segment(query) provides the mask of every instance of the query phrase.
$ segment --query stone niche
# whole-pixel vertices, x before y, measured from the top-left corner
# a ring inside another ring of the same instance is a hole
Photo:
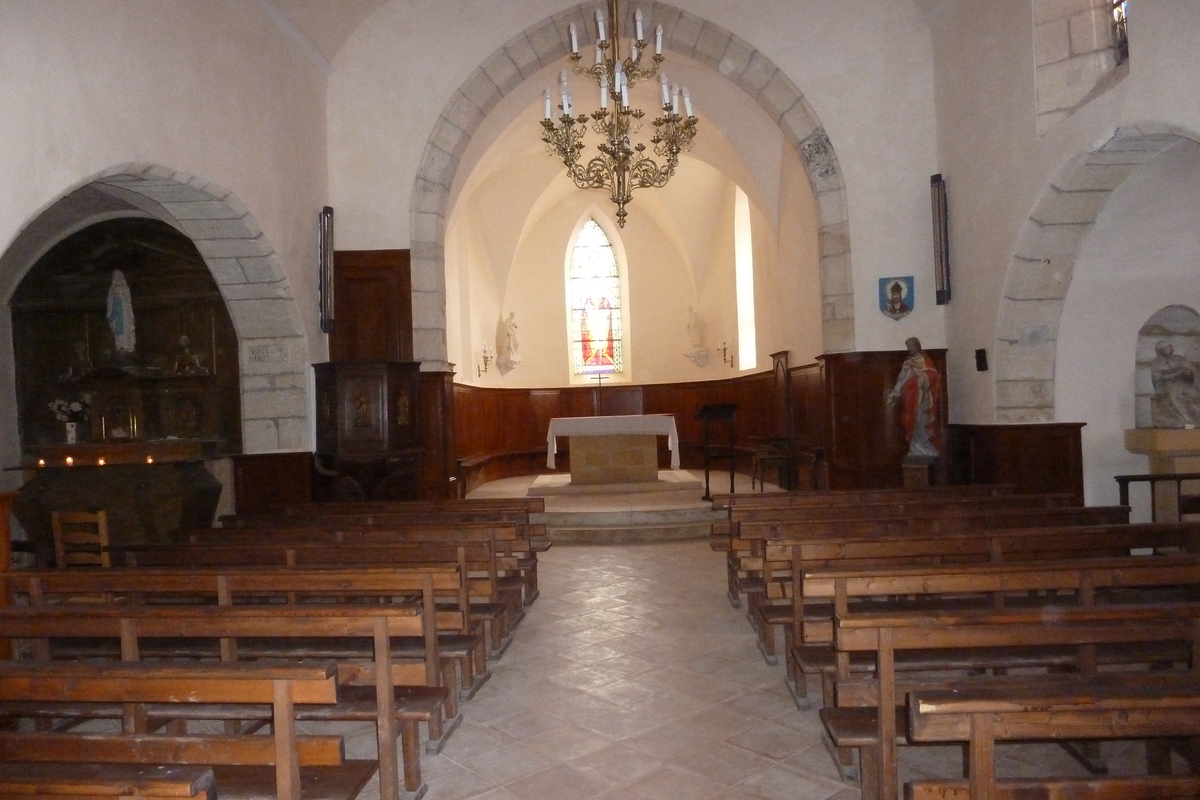
[[[204,467],[204,461],[242,452],[238,338],[217,284],[191,240],[164,222],[142,218],[126,218],[97,223],[60,241],[36,262],[15,290],[11,302],[21,460],[29,480],[16,504],[18,517],[35,542],[48,536],[50,510],[107,507],[119,540],[155,541],[184,526],[211,525],[221,486]]]
[[[1192,308],[1181,305],[1172,305],[1163,308],[1153,314],[1139,331],[1135,371],[1135,425],[1137,429],[1158,428],[1184,428],[1193,423],[1183,417],[1165,393],[1156,391],[1154,373],[1160,347],[1169,346],[1173,357],[1182,359],[1192,365],[1200,365],[1200,315]],[[1200,379],[1192,383],[1200,396]]]

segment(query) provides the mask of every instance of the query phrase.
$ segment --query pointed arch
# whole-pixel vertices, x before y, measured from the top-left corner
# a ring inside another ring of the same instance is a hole
[[[462,155],[483,120],[505,96],[544,67],[567,58],[569,51],[569,26],[574,23],[585,45],[596,3],[586,1],[528,27],[489,56],[453,94],[431,132],[415,177],[410,206],[415,357],[432,370],[447,369],[445,254],[445,233],[450,193]],[[776,122],[804,165],[817,202],[824,352],[841,352],[855,350],[853,282],[846,189],[834,147],[818,118],[794,82],[763,53],[719,25],[660,1],[654,3],[653,17],[664,28],[664,49],[694,60],[731,80],[754,100]],[[625,26],[632,25],[632,8],[626,8]]]

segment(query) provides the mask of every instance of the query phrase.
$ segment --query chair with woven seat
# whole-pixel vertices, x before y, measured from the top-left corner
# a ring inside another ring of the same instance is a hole
[[[51,516],[55,553],[55,563],[58,568],[79,567],[111,567],[111,560],[106,512],[99,510],[94,512],[70,511],[53,511]]]

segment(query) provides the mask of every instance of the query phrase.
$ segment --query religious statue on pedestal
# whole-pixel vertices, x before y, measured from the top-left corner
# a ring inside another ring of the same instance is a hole
[[[119,361],[133,354],[136,348],[136,335],[131,290],[121,270],[114,270],[110,287],[107,296],[106,315],[114,340],[116,355]]]
[[[888,404],[900,404],[900,421],[909,444],[905,462],[932,462],[939,458],[941,449],[939,416],[942,386],[941,379],[932,359],[923,352],[919,339],[911,337],[906,340],[907,356],[893,388],[886,397]]]

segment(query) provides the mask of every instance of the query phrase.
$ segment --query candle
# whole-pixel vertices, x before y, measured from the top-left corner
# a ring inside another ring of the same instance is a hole
[[[37,463],[38,467],[44,467],[46,463],[44,459],[39,459]]]
[[[154,462],[153,456],[147,455],[146,458],[146,463],[149,464],[153,464]]]
[[[636,37],[637,41],[644,41],[643,28],[643,15],[640,8],[635,11]]]
[[[662,55],[663,26],[660,24],[656,27],[655,40],[655,47],[656,55]]]
[[[609,97],[609,89],[607,81],[601,81],[600,86],[600,103],[601,109],[606,110],[608,109]]]
[[[693,110],[690,92],[686,87],[683,90],[683,96],[685,107],[685,112],[688,117],[693,117]]]
[[[107,463],[106,462],[105,458],[102,457],[98,459],[97,463],[99,466],[103,466]]]
[[[563,105],[563,111],[566,116],[571,116],[571,108],[572,104],[570,92],[566,84],[564,84],[563,87],[562,99]]]
[[[552,106],[551,93],[549,88],[546,88],[544,94],[544,119],[550,120],[552,115]]]
[[[679,87],[676,85],[672,87],[671,94],[671,105],[673,114],[679,114]]]
[[[668,106],[670,101],[669,96],[669,88],[667,76],[663,73],[660,77],[661,95],[662,105],[664,108]]]
[[[595,15],[598,29],[599,39],[602,40],[606,39],[605,23],[603,14],[600,10],[596,10]]]
[[[631,47],[631,57],[634,62],[638,61],[639,55],[639,51],[635,42]]]
[[[68,455],[65,459],[65,464],[68,466],[72,466],[74,462],[72,457]]]
[[[598,65],[603,63],[603,51],[601,47],[597,44],[595,51],[595,63]]]
[[[579,51],[578,44],[577,29],[575,24],[571,23],[569,26],[569,31],[572,54],[577,54]]]
[[[630,105],[628,93],[629,87],[628,81],[623,81],[621,91],[621,103],[624,108],[629,108]]]

